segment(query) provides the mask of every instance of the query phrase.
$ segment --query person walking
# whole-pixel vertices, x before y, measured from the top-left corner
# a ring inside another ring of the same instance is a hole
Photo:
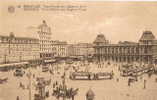
[[[128,86],[132,85],[131,84],[130,85],[131,81],[129,77],[128,82]]]
[[[18,95],[16,99],[16,100],[20,100]]]
[[[144,89],[146,89],[146,80],[144,80]]]

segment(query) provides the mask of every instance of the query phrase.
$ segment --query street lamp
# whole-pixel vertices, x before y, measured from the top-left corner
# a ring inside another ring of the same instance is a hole
[[[29,78],[29,100],[31,100],[31,72],[29,67],[28,80]]]
[[[6,65],[7,61],[7,56],[6,51],[5,49],[4,58],[4,62]]]

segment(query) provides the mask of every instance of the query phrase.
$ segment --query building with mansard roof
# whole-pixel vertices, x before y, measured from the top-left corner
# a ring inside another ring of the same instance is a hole
[[[0,63],[5,63],[18,62],[27,61],[31,61],[35,60],[33,61],[40,59],[39,50],[40,50],[39,47],[39,40],[35,38],[21,37],[17,37],[11,32],[9,36],[0,36]]]
[[[51,40],[51,49],[53,50],[51,50],[54,57],[66,58],[68,55],[68,45],[66,41],[53,40],[52,42]]]
[[[98,34],[94,42],[94,44],[100,44],[98,43],[104,44],[108,44],[109,42],[110,41],[106,40],[105,36],[102,34]]]
[[[94,44],[94,49],[95,51],[94,56],[96,60],[100,62],[103,61],[107,61],[124,62],[135,62],[152,63],[157,63],[157,41],[155,37],[151,31],[144,31],[142,34],[141,38],[140,38],[138,43],[134,42],[127,41],[116,43],[118,44],[112,44],[105,42],[109,40],[104,40],[104,36],[102,34],[97,36],[95,41],[93,42]]]
[[[81,58],[85,59],[83,58],[89,58],[93,56],[94,52],[93,44],[91,43],[78,43],[76,44],[69,44],[68,49],[68,53],[69,57]]]

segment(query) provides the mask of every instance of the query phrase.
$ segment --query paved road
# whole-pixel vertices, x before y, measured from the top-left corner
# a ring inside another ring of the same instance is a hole
[[[95,80],[87,81],[71,80],[68,78],[68,74],[72,71],[72,67],[69,71],[66,72],[66,83],[68,87],[79,88],[78,94],[75,98],[75,100],[85,100],[85,96],[87,91],[90,89],[94,90],[95,96],[95,100],[157,100],[157,94],[156,96],[157,90],[157,82],[155,82],[156,75],[154,75],[150,78],[149,79],[147,75],[144,75],[141,79],[134,83],[129,87],[127,81],[128,83],[127,78],[121,77],[120,76],[118,70],[118,66],[120,65],[104,65],[103,68],[97,68],[97,64],[91,64],[85,67],[83,66],[78,69],[83,70],[84,70],[88,68],[89,71],[96,72],[104,71],[109,72],[114,71],[115,75],[114,79],[110,80],[101,80],[93,81]],[[20,96],[20,100],[29,100],[29,93],[28,89],[23,89],[19,88],[19,83],[21,82],[27,87],[29,83],[29,78],[25,75],[22,77],[14,77],[13,74],[14,70],[9,72],[0,72],[0,77],[7,77],[9,78],[8,82],[4,84],[0,84],[0,100],[16,100],[16,96]],[[70,65],[63,64],[59,64],[54,66],[62,67],[57,71],[60,72],[60,76],[56,71],[55,74],[53,75],[49,74],[51,73],[46,73],[42,72],[42,69],[38,67],[37,69],[31,68],[31,73],[36,75],[34,76],[39,77],[44,77],[47,79],[51,79],[53,84],[56,80],[61,80],[61,74],[63,74],[64,67],[68,67]],[[33,96],[36,91],[34,86],[35,82],[35,78],[32,77],[31,81],[32,85],[31,84],[32,94],[32,100],[33,100]],[[51,85],[46,87],[46,90],[49,90],[51,95],[52,93],[52,83]],[[144,85],[143,84],[144,79],[147,80],[146,85],[146,89],[143,89]],[[56,100],[56,98],[52,96],[46,99],[49,100]],[[81,65],[75,64],[73,65],[75,66],[79,66]],[[27,68],[26,73],[30,72]],[[119,78],[119,82],[117,82],[117,78]]]

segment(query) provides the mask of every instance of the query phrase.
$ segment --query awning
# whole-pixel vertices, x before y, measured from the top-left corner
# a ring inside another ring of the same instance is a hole
[[[19,63],[15,63],[3,64],[0,65],[0,68],[3,67],[16,66],[29,64],[29,62],[21,62]]]

